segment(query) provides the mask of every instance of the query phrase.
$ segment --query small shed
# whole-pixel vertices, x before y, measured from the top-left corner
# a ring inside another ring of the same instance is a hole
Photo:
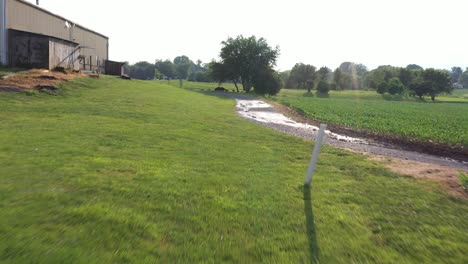
[[[107,60],[105,62],[105,74],[110,75],[121,76],[125,74],[124,69],[124,65],[127,64],[123,62],[119,62]]]

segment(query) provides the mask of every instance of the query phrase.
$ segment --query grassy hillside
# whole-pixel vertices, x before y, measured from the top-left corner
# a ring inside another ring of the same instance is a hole
[[[282,90],[280,94],[273,99],[300,110],[306,115],[315,119],[352,128],[364,129],[384,134],[398,135],[404,137],[435,141],[446,143],[468,145],[468,100],[458,95],[459,91],[453,96],[438,97],[436,103],[395,100],[386,100],[380,95],[372,91],[345,91],[331,92],[329,98],[321,98],[314,96],[305,96],[304,90]]]
[[[279,133],[243,120],[234,113],[235,101],[205,95],[153,82],[125,81],[110,77],[98,80],[79,79],[62,86],[59,95],[0,93],[0,236],[0,262],[77,263],[153,262],[166,263],[220,262],[243,263],[263,262],[286,263],[301,263],[317,260],[322,263],[376,262],[381,263],[467,263],[468,202],[447,196],[437,184],[397,176],[376,163],[367,161],[361,156],[324,146],[311,191],[302,188],[302,184],[313,143]]]

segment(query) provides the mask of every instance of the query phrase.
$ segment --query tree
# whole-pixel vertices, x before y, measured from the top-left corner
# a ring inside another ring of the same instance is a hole
[[[429,82],[425,82],[421,79],[418,79],[418,80],[411,83],[409,87],[410,90],[421,99],[422,99],[422,95],[423,96],[429,92],[431,85],[431,83]]]
[[[239,88],[238,85],[239,81],[238,79],[239,77],[231,67],[230,68],[231,65],[224,64],[220,62],[212,61],[208,66],[208,70],[209,76],[220,84],[226,81],[232,81],[234,84],[236,88],[237,92],[239,92]]]
[[[329,83],[325,80],[322,80],[318,83],[317,88],[317,92],[318,94],[327,95],[330,89]]]
[[[388,84],[388,91],[391,95],[402,94],[404,90],[404,86],[402,82],[401,82],[399,78],[395,77],[391,79]]]
[[[174,63],[169,60],[164,60],[166,61],[160,60],[156,60],[155,64],[156,72],[157,70],[160,74],[164,75],[164,77],[172,79],[176,77],[176,73]]]
[[[377,93],[382,94],[382,95],[385,94],[388,90],[388,83],[385,81],[383,81],[377,85]]]
[[[174,59],[174,64],[176,73],[180,83],[180,87],[184,86],[183,85],[183,80],[187,78],[189,74],[189,70],[191,66],[193,63],[187,56],[183,55],[175,58]]]
[[[399,73],[399,79],[404,86],[406,87],[410,86],[409,85],[412,81],[415,76],[416,75],[412,73],[415,71],[412,71],[406,68],[400,68]]]
[[[331,72],[331,70],[327,67],[323,66],[325,67],[321,67],[318,71],[318,76],[320,81],[326,81],[328,82]]]
[[[339,68],[338,68],[334,71],[333,78],[333,79],[336,85],[336,89],[338,90],[342,90],[342,88],[340,84],[341,84],[343,78],[343,74]]]
[[[423,71],[420,78],[411,85],[410,84],[410,88],[418,97],[422,98],[423,95],[429,95],[432,101],[434,101],[437,95],[444,92],[449,93],[452,91],[453,87],[450,82],[450,74],[446,71],[429,68]]]
[[[460,80],[460,78],[463,73],[463,71],[461,67],[452,67],[451,70],[451,80],[452,84],[458,83]]]
[[[130,70],[129,74],[131,78],[145,80],[150,80],[154,79],[155,75],[155,69],[154,65],[148,62],[144,61],[142,61],[130,66]]]
[[[408,64],[406,68],[410,70],[423,70],[423,67],[420,66],[416,64]]]
[[[462,74],[459,79],[459,81],[464,88],[468,88],[468,68],[466,68],[466,69]]]
[[[316,69],[314,66],[307,64],[300,63],[296,63],[292,70],[291,71],[290,76],[290,80],[295,83],[297,84],[297,88],[307,89],[309,93],[314,86],[316,78],[317,78]]]
[[[224,75],[232,76],[230,78],[241,81],[244,92],[249,92],[253,86],[254,80],[258,74],[266,69],[271,69],[275,66],[277,57],[279,56],[279,47],[272,49],[264,38],[258,39],[254,36],[246,38],[241,35],[235,38],[229,38],[221,43],[222,45],[220,55],[221,59],[220,63],[226,65],[220,69],[230,71]]]
[[[280,75],[271,68],[267,67],[258,71],[254,78],[253,83],[255,93],[265,95],[263,94],[275,95],[282,89],[283,85]]]

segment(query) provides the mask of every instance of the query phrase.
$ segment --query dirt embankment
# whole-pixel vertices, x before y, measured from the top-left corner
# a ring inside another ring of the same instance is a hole
[[[0,92],[19,92],[34,89],[44,89],[53,90],[55,86],[61,83],[66,82],[72,79],[85,76],[85,74],[74,72],[55,72],[57,71],[40,70],[36,69],[5,76],[0,80]]]

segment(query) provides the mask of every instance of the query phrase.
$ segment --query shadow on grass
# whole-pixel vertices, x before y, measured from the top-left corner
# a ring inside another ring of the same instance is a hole
[[[319,249],[317,241],[314,221],[314,217],[313,213],[311,195],[310,186],[303,185],[304,203],[304,211],[306,219],[306,223],[307,233],[309,245],[309,250],[311,258],[310,263],[319,263]]]

